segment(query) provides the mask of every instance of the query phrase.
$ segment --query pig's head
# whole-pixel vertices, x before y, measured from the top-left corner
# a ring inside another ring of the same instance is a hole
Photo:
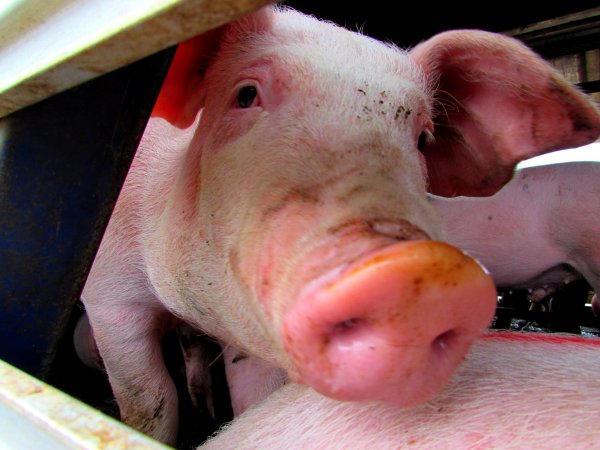
[[[427,188],[438,194],[489,194],[508,180],[517,161],[552,149],[589,142],[600,133],[600,120],[592,105],[529,50],[510,39],[479,31],[462,31],[441,35],[407,52],[290,10],[266,9],[180,45],[154,113],[180,128],[195,127],[194,138],[169,195],[156,241],[163,242],[164,267],[151,277],[160,294],[171,299],[175,313],[211,334],[287,369],[291,377],[337,399],[380,400],[406,406],[425,400],[445,385],[475,338],[491,321],[497,293],[491,280],[474,260],[442,242],[437,217],[426,201]]]

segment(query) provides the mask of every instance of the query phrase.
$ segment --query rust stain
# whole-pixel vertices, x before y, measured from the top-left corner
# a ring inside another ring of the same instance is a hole
[[[216,2],[208,2],[204,0],[180,1],[142,22],[133,24],[116,34],[106,38],[92,47],[73,55],[42,73],[32,75],[12,88],[0,93],[0,117],[89,80],[97,76],[126,65],[228,22],[265,4],[273,3],[272,0],[227,0]],[[1,21],[2,25],[12,29],[14,35],[2,40],[3,47],[15,40],[22,39],[26,28],[14,21]],[[34,9],[30,8],[28,12],[30,17],[24,17],[21,21],[36,20],[38,5]],[[61,16],[48,11],[41,21],[50,22],[54,15]],[[64,49],[45,45],[51,51],[61,55]],[[74,39],[84,40],[85,35],[73,35]]]
[[[60,440],[66,447],[81,448],[142,449],[166,449],[169,448],[82,403],[52,387],[0,361],[0,402],[11,410],[24,413],[20,414],[21,419],[44,434]],[[29,436],[24,435],[20,443],[23,448],[30,444]]]

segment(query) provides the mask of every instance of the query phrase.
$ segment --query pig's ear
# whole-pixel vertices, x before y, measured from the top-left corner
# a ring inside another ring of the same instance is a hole
[[[547,63],[518,41],[498,34],[473,30],[459,30],[442,33],[420,44],[411,51],[411,55],[422,68],[434,88],[435,140],[423,149],[428,168],[431,192],[444,196],[465,195],[491,195],[511,178],[516,163],[539,154],[563,148],[580,146],[594,141],[600,134],[600,115],[589,99],[570,85]]]
[[[202,93],[198,91],[205,71],[212,56],[218,47],[223,28],[221,27],[180,43],[178,46],[151,115],[155,117],[162,117],[177,127],[185,128],[193,123],[194,119],[202,104]]]
[[[203,106],[205,95],[200,88],[206,71],[225,42],[233,41],[238,37],[242,38],[250,33],[264,30],[272,18],[272,8],[264,7],[256,11],[218,28],[209,31],[181,43],[178,46],[151,115],[165,118],[174,125],[181,128],[186,128],[192,124],[198,112]]]

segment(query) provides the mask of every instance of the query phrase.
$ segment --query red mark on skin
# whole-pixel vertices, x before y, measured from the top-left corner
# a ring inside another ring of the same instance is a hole
[[[558,344],[563,343],[571,343],[592,345],[596,346],[600,346],[600,339],[575,336],[555,335],[531,333],[503,332],[494,332],[490,333],[487,333],[481,336],[484,339],[491,339],[518,342],[541,342]]]

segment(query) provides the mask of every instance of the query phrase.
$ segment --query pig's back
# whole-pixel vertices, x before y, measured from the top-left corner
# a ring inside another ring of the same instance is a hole
[[[459,197],[452,199],[434,198],[433,204],[442,217],[447,240],[480,260],[492,273],[498,286],[526,286],[546,272],[562,264],[581,266],[581,252],[588,247],[590,236],[597,235],[600,230],[598,221],[593,219],[592,214],[600,209],[600,199],[597,194],[600,181],[600,163],[588,162],[575,162],[533,167],[518,171],[510,182],[494,196],[481,198]]]

